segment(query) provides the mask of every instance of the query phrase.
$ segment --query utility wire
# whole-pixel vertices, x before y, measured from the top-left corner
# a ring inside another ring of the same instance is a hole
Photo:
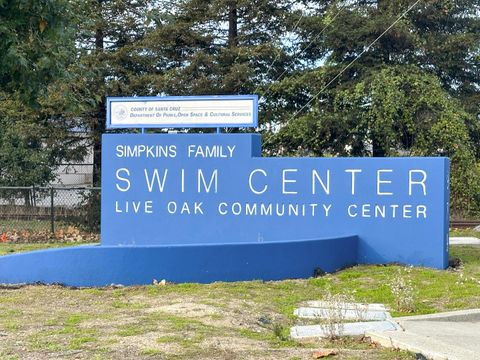
[[[336,18],[343,10],[348,4],[348,2],[345,2],[343,6],[338,10],[332,18],[318,34],[311,40],[309,44],[298,52],[295,56],[295,58],[299,57],[304,52],[318,39],[333,22]],[[272,87],[288,70],[289,69],[285,69],[269,86],[266,91],[262,96],[263,99],[268,93]],[[255,92],[260,88],[258,86]]]
[[[280,52],[278,52],[276,56],[272,62],[269,66],[265,75],[267,77],[270,72],[270,71],[275,63],[279,58],[280,56]],[[293,33],[297,28],[304,15],[303,11],[300,17],[295,24],[292,30]],[[260,86],[257,86],[257,87],[254,92],[255,93],[259,90]]]
[[[420,0],[418,0],[413,4],[396,19],[390,26],[371,43],[359,54],[349,63],[332,79],[314,96],[303,106],[297,111],[293,115],[288,121],[292,120],[306,107],[314,100],[325,90],[337,79],[349,68],[365,53],[382,37],[394,26],[420,2]]]

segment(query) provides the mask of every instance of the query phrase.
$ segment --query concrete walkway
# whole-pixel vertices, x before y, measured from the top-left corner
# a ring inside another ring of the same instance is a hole
[[[387,347],[392,347],[411,351],[416,353],[420,353],[430,359],[435,360],[480,360],[480,309],[476,309],[427,315],[397,318],[394,319],[404,331],[367,331],[365,335],[369,337],[375,342]]]

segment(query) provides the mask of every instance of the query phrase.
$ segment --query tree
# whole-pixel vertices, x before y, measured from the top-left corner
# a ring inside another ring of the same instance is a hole
[[[241,94],[254,92],[259,84],[272,81],[281,70],[289,56],[283,43],[282,39],[291,24],[291,9],[294,1],[284,0],[273,2],[265,0],[253,2],[249,0],[212,0],[206,1],[190,0],[171,3],[170,12],[160,13],[153,18],[154,28],[147,33],[142,43],[149,50],[146,58],[154,67],[154,71],[147,73],[149,88],[152,94],[187,95],[194,94]],[[275,63],[269,68],[275,58]]]
[[[271,91],[265,93],[266,100],[278,108],[281,115],[275,118],[279,131],[267,132],[267,149],[274,153],[276,149],[283,149],[290,154],[303,153],[319,155],[367,156],[418,155],[446,155],[452,158],[452,192],[454,196],[452,203],[454,210],[473,203],[478,193],[478,171],[475,161],[479,136],[479,105],[474,100],[480,97],[479,61],[480,57],[479,16],[480,6],[477,1],[425,1],[413,6],[414,1],[382,1],[330,2],[328,7],[320,9],[300,25],[301,46],[304,50],[300,56],[303,69],[298,66],[279,83],[272,84]],[[323,35],[317,38],[308,47],[313,35],[323,31]],[[383,32],[399,17],[398,22],[382,36]],[[411,10],[399,18],[410,6]]]
[[[89,135],[89,145],[93,147],[94,153],[94,168],[93,179],[96,186],[100,186],[101,148],[101,135],[105,132],[106,110],[106,96],[130,96],[144,94],[147,88],[141,77],[150,70],[144,59],[142,40],[149,27],[148,23],[152,13],[153,2],[144,0],[133,1],[121,0],[75,0],[73,4],[77,16],[84,21],[79,22],[76,42],[77,46],[77,60],[71,70],[74,75],[74,79],[71,83],[72,87],[84,100],[83,110],[80,117],[83,125]]]
[[[22,99],[34,104],[38,93],[44,92],[47,84],[63,72],[65,61],[73,54],[69,28],[70,14],[67,1],[61,0],[30,0],[24,1],[15,0],[11,1],[0,1],[0,91],[7,92],[18,92],[22,95]]]
[[[87,99],[95,98],[95,105],[83,113],[82,118],[90,132],[95,155],[95,183],[99,184],[101,134],[105,133],[105,96],[120,96],[226,94],[253,93],[259,82],[273,79],[287,56],[281,45],[280,36],[287,30],[289,22],[285,22],[293,1],[285,0],[275,3],[266,0],[255,3],[246,0],[176,1],[76,0],[77,13],[86,20],[81,24],[77,43],[82,45],[78,48],[77,76],[76,83]],[[267,71],[274,58],[278,58],[273,69]]]
[[[86,149],[79,145],[81,139],[70,131],[78,126],[74,118],[80,104],[69,90],[67,67],[74,60],[74,17],[67,2],[60,0],[42,0],[40,1],[0,1],[0,185],[17,186],[42,186],[54,179],[53,171],[61,161],[80,160]]]

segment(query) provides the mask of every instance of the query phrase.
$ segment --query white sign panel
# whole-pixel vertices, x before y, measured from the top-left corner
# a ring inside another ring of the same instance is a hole
[[[254,95],[240,95],[236,96],[206,96],[184,97],[153,97],[107,98],[107,128],[162,128],[173,127],[177,128],[198,127],[256,127],[258,120],[258,97]]]

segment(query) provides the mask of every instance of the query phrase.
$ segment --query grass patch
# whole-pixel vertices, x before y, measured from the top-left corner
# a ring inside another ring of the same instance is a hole
[[[148,348],[149,349],[144,349],[141,351],[141,355],[148,356],[153,356],[162,355],[163,353],[164,352],[158,349],[154,349]]]
[[[97,341],[97,330],[92,328],[87,328],[80,326],[83,321],[89,319],[89,315],[76,313],[67,315],[60,326],[48,325],[49,327],[53,327],[53,329],[43,330],[31,335],[29,339],[30,348],[34,350],[57,352],[73,350],[81,350],[85,344]],[[50,319],[47,323],[52,324],[56,324],[57,322]]]
[[[3,321],[0,320],[0,328],[3,328],[5,331],[10,332],[15,332],[19,330],[20,326],[19,322],[18,321],[14,319],[8,318],[7,320]]]
[[[47,243],[25,244],[20,244],[0,243],[0,256],[5,255],[21,252],[40,250],[50,248],[58,248],[72,246],[76,244],[60,243]]]
[[[124,325],[119,327],[115,334],[122,337],[125,337],[141,335],[154,331],[156,329],[153,327],[149,325],[151,324],[137,323],[139,324],[134,324]]]
[[[172,343],[176,343],[182,340],[181,337],[174,335],[165,335],[167,336],[162,336],[156,339],[157,343],[164,344]]]
[[[451,229],[450,232],[450,236],[453,237],[473,237],[480,238],[480,232],[472,229]]]
[[[238,358],[285,359],[310,358],[314,348],[335,347],[340,349],[342,359],[414,359],[413,354],[372,347],[368,343],[350,339],[332,343],[315,341],[303,344],[291,341],[288,336],[290,327],[301,322],[293,316],[293,310],[307,300],[320,300],[327,290],[333,293],[349,293],[359,302],[378,302],[394,309],[396,301],[388,284],[402,266],[361,265],[313,279],[264,282],[258,281],[229,283],[191,284],[91,289],[71,289],[55,286],[29,286],[16,289],[0,289],[0,333],[4,333],[0,358],[68,358],[72,351],[81,351],[84,358],[132,358],[151,357],[186,359],[193,356],[202,358]],[[480,246],[453,246],[449,255],[461,258],[463,266],[455,271],[443,271],[425,268],[414,268],[410,270],[412,284],[416,291],[414,311],[409,315],[480,307]],[[394,312],[393,315],[408,315],[403,312]]]

